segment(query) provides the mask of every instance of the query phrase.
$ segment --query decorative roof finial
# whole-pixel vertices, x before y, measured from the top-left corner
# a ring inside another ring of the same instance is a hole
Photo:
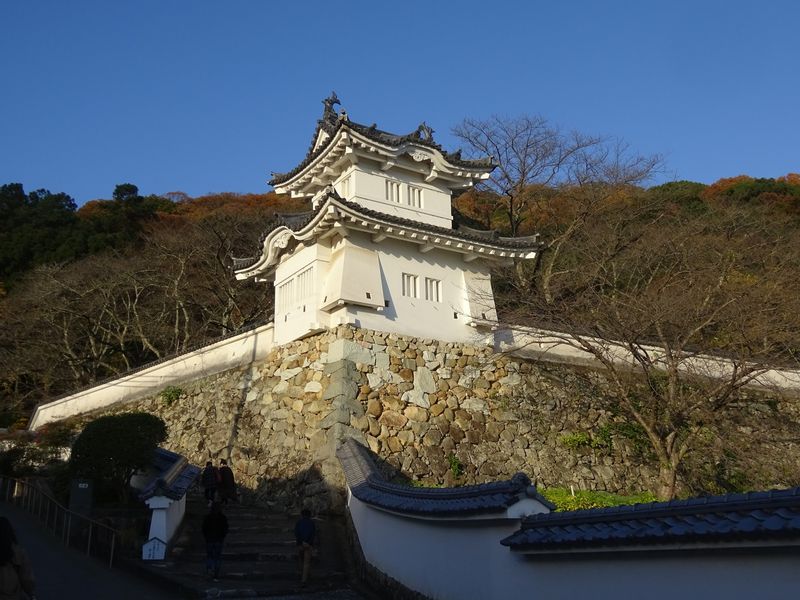
[[[434,130],[423,121],[419,126],[415,133],[424,140],[431,142],[433,141],[433,136]]]
[[[335,117],[334,105],[342,105],[335,91],[332,91],[331,95],[327,98],[322,101],[324,105],[324,113],[326,116],[332,113]]]

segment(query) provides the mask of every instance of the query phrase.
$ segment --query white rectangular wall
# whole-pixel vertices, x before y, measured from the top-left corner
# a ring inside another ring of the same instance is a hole
[[[358,168],[351,173],[349,187],[350,199],[369,209],[400,217],[447,228],[452,227],[451,193],[448,188],[437,186],[435,182],[425,182],[422,176],[404,170],[390,169],[387,173],[359,163]],[[398,186],[398,196],[396,201],[387,197],[386,181],[395,182]],[[418,197],[409,195],[409,186],[421,192],[420,206],[413,206]]]
[[[483,341],[484,335],[470,325],[475,311],[495,315],[488,270],[479,260],[467,264],[460,254],[435,249],[423,254],[416,244],[389,239],[374,244],[366,234],[353,236],[354,241],[377,252],[379,258],[384,297],[389,300],[389,305],[382,312],[355,306],[348,306],[347,311],[352,323],[360,327],[424,338],[433,338],[448,341]],[[403,294],[403,274],[417,276],[417,298]],[[426,297],[426,279],[441,282],[439,302]],[[480,297],[481,305],[470,306],[470,298],[474,295]]]

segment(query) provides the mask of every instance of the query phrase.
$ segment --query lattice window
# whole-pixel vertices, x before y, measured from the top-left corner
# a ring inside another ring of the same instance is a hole
[[[313,265],[297,275],[297,293],[296,302],[299,302],[309,297],[314,293]]]
[[[417,208],[422,208],[422,189],[417,187],[412,186],[408,186],[408,205]]]
[[[418,276],[413,274],[403,273],[402,276],[402,295],[411,298],[419,298],[418,289]]]
[[[441,280],[425,277],[425,299],[434,302],[441,302]]]
[[[401,202],[400,183],[395,181],[387,180],[385,181],[386,189],[386,200],[389,201],[399,203]]]
[[[279,313],[283,313],[288,311],[294,299],[293,297],[294,291],[294,280],[290,279],[279,286],[276,295],[276,311]]]

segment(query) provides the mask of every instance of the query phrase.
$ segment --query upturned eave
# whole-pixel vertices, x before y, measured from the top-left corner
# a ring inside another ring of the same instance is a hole
[[[433,146],[405,138],[397,145],[383,143],[349,127],[347,122],[342,122],[328,138],[320,141],[319,146],[309,156],[316,154],[299,170],[283,181],[279,176],[270,181],[276,192],[306,197],[333,183],[341,174],[347,165],[356,164],[362,159],[377,162],[381,171],[396,168],[422,174],[426,181],[431,182],[438,179],[451,189],[470,187],[479,181],[487,179],[494,168],[494,164],[480,165],[459,165],[449,160],[442,151]]]
[[[318,203],[316,214],[297,231],[285,225],[274,228],[264,237],[260,255],[248,264],[242,266],[234,271],[236,279],[247,279],[251,277],[264,277],[276,267],[282,254],[299,242],[312,241],[335,234],[346,235],[350,231],[360,231],[370,235],[373,243],[379,243],[388,238],[404,241],[416,245],[416,250],[423,254],[435,249],[461,254],[465,264],[478,260],[505,263],[515,260],[528,260],[536,258],[540,245],[536,236],[525,238],[482,238],[471,230],[467,233],[412,221],[366,209],[339,197],[330,190]]]

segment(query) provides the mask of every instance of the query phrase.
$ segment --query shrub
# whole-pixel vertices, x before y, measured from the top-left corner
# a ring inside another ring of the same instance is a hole
[[[603,491],[590,491],[580,490],[573,492],[566,488],[555,487],[540,490],[543,496],[556,505],[558,511],[580,510],[651,502],[656,500],[655,496],[649,492],[643,492],[635,495],[625,496]]]
[[[570,450],[576,450],[579,448],[591,446],[591,438],[589,434],[584,432],[575,432],[561,435],[558,439],[559,443]]]
[[[171,406],[174,402],[178,400],[183,393],[183,389],[179,387],[173,386],[168,386],[160,394],[162,398],[167,406]]]
[[[463,474],[463,465],[460,459],[456,455],[451,453],[448,457],[449,466],[453,477],[458,478]]]
[[[130,479],[135,472],[148,466],[158,445],[166,439],[167,432],[165,423],[158,417],[145,413],[129,413],[101,417],[87,424],[74,443],[70,460],[70,470],[73,475],[93,479],[98,489],[102,491],[102,486],[107,486],[109,491],[117,494],[120,499],[125,499]]]

